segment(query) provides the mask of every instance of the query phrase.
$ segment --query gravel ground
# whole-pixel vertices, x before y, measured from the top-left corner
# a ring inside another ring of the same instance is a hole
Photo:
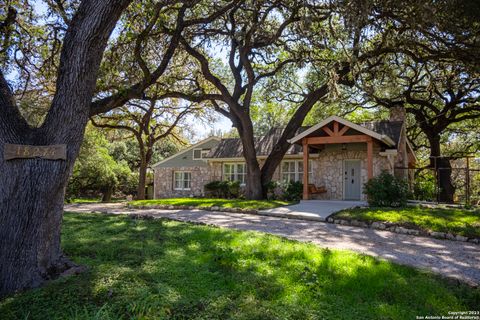
[[[300,241],[315,243],[319,246],[334,249],[344,249],[378,257],[398,263],[432,271],[447,277],[463,281],[473,286],[478,286],[480,282],[480,246],[472,243],[444,240],[398,234],[385,231],[317,222],[246,214],[204,211],[200,210],[170,210],[148,209],[129,209],[119,202],[109,204],[77,204],[65,206],[65,211],[82,213],[93,212],[116,214],[140,214],[167,218],[180,221],[186,221],[209,224],[217,226],[242,230],[251,230],[273,234]]]

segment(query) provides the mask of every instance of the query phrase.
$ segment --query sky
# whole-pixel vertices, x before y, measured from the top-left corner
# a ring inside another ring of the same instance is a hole
[[[190,139],[193,144],[204,139],[210,136],[212,132],[218,133],[216,132],[220,131],[223,133],[229,132],[232,128],[232,124],[230,120],[224,116],[218,115],[216,121],[207,124],[199,121],[193,117],[189,117],[186,124],[190,126],[190,131],[195,132],[195,135]]]

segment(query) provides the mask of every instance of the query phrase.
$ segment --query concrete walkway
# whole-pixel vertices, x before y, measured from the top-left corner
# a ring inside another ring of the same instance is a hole
[[[210,224],[222,227],[264,232],[281,236],[295,240],[314,243],[321,247],[350,250],[369,255],[431,271],[447,277],[461,280],[473,286],[478,286],[480,282],[480,246],[472,243],[427,238],[393,233],[386,231],[324,223],[317,221],[309,221],[266,216],[194,210],[172,210],[144,209],[138,210],[125,208],[123,204],[114,203],[112,204],[87,204],[65,205],[65,211],[84,213],[89,212],[94,212],[116,214],[138,214],[152,216],[156,218],[167,218],[182,221]]]
[[[290,218],[307,220],[318,221],[325,221],[327,217],[336,212],[342,210],[359,206],[365,206],[367,202],[357,201],[339,201],[317,200],[303,200],[299,203],[294,205],[264,210],[259,211],[259,214],[276,217]]]

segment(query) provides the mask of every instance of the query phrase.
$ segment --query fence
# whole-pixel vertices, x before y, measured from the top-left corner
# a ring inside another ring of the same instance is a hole
[[[463,167],[452,166],[452,168],[395,168],[395,171],[402,173],[409,177],[409,185],[411,194],[410,198],[414,200],[434,202],[443,202],[445,191],[440,186],[440,178],[450,177],[450,184],[452,188],[451,192],[453,203],[467,205],[480,205],[480,168],[472,168],[467,166]]]

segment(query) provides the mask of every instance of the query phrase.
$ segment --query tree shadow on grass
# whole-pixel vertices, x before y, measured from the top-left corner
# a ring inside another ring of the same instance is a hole
[[[1,319],[143,319],[319,319],[324,318],[403,319],[407,316],[428,312],[432,314],[448,309],[472,307],[479,301],[479,294],[464,288],[452,289],[445,283],[409,268],[378,261],[370,257],[324,249],[273,236],[250,232],[243,232],[162,220],[146,221],[117,216],[95,215],[67,215],[63,235],[63,246],[66,253],[77,262],[89,266],[89,271],[80,275],[55,281],[44,287],[9,298],[0,304]]]

